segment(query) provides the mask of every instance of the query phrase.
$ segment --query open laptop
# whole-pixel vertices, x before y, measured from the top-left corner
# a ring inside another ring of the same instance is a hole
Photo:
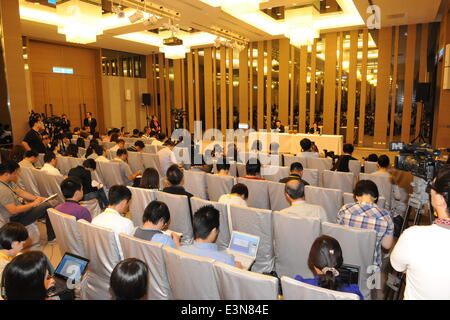
[[[231,238],[227,253],[232,254],[235,258],[235,260],[240,262],[245,269],[250,270],[251,267],[256,257],[260,241],[260,237],[242,232],[232,231]]]
[[[81,280],[81,276],[85,273],[89,260],[85,258],[66,252],[62,258],[55,271],[53,275],[55,282],[55,286],[49,289],[49,296],[56,296],[68,291],[74,289],[67,286]]]

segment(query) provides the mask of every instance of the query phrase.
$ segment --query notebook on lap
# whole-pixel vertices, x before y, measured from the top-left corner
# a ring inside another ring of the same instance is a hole
[[[232,231],[231,238],[227,253],[232,254],[235,258],[235,260],[240,262],[245,269],[249,270],[255,260],[257,253],[260,241],[260,237],[242,232]]]

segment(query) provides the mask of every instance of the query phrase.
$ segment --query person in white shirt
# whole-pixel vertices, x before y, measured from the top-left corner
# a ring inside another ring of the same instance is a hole
[[[107,209],[92,220],[92,224],[94,225],[112,229],[115,234],[116,240],[121,257],[123,257],[123,255],[118,236],[118,234],[123,233],[131,236],[134,232],[134,223],[129,219],[122,216],[128,211],[130,202],[132,195],[130,190],[125,186],[117,185],[110,188],[108,196],[109,200],[109,205]]]
[[[220,203],[227,204],[232,204],[246,207],[248,206],[246,201],[248,198],[248,194],[249,194],[247,186],[243,184],[239,183],[235,185],[234,185],[232,189],[230,194],[225,194],[220,197],[218,202]]]
[[[103,147],[99,145],[98,145],[96,146],[95,146],[94,150],[97,155],[97,158],[96,156],[95,161],[100,162],[109,162],[109,158],[108,160],[105,155],[106,153]]]
[[[397,272],[406,272],[406,285],[404,295],[405,300],[450,300],[450,274],[446,271],[446,266],[450,265],[450,253],[447,246],[450,242],[450,171],[442,168],[434,182],[430,187],[431,199],[431,203],[438,217],[434,224],[429,226],[413,226],[404,231],[400,237],[390,256],[391,265]]]
[[[388,156],[386,155],[381,155],[378,160],[377,162],[378,170],[372,173],[372,175],[388,177],[390,178],[391,177],[391,173],[389,171],[390,164],[390,160]]]
[[[33,168],[35,167],[33,166],[37,163],[39,154],[35,151],[33,150],[29,150],[25,152],[24,158],[23,160],[19,162],[20,167]]]
[[[117,150],[122,149],[126,148],[125,147],[125,141],[123,139],[119,139],[116,141],[116,145],[109,149],[110,152],[117,152]]]
[[[142,175],[142,171],[139,170],[134,173],[132,172],[130,167],[128,163],[127,162],[128,157],[128,153],[126,149],[122,148],[122,149],[117,150],[117,157],[110,161],[119,163],[120,167],[121,177],[124,184],[125,185],[133,186],[133,182],[138,176]]]
[[[174,147],[175,147],[175,143],[170,140],[167,140],[165,144],[165,148],[164,148],[157,152],[157,153],[159,160],[161,169],[164,174],[166,173],[168,168],[174,164],[177,164],[177,160],[173,151]]]
[[[300,141],[300,145],[303,151],[296,155],[300,157],[311,157],[318,158],[320,157],[319,153],[315,152],[312,151],[312,141],[306,138]]]
[[[301,181],[297,180],[292,180],[287,182],[285,186],[285,196],[291,206],[281,211],[281,212],[286,213],[293,214],[300,217],[310,217],[319,218],[323,222],[327,222],[329,221],[326,213],[323,207],[319,206],[320,205],[308,204],[305,200],[305,185]]]
[[[151,145],[158,146],[162,146],[164,143],[165,138],[166,140],[166,135],[162,133],[161,133],[156,136],[158,138],[153,141],[152,141]]]
[[[44,156],[44,166],[40,169],[51,175],[58,176],[62,176],[61,172],[56,168],[57,164],[57,159],[56,155],[52,152],[47,152]]]

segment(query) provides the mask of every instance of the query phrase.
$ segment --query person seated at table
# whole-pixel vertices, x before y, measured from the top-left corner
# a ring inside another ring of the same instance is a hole
[[[389,172],[390,164],[390,160],[388,156],[386,155],[381,155],[378,160],[377,162],[378,170],[372,173],[372,175],[388,177],[390,178],[391,177],[391,173]]]
[[[194,244],[180,247],[180,250],[186,253],[198,256],[215,259],[217,261],[233,266],[242,267],[240,263],[235,261],[234,256],[223,251],[219,251],[217,244],[215,243],[219,235],[220,219],[220,214],[218,210],[211,205],[207,205],[197,210],[193,217],[193,222]]]
[[[117,152],[117,150],[122,149],[126,148],[125,147],[125,141],[122,139],[118,139],[114,142],[116,142],[116,146],[115,144],[112,148],[109,149],[110,152]]]
[[[220,197],[218,201],[219,203],[228,204],[233,204],[246,207],[248,206],[246,201],[248,198],[249,192],[247,186],[244,184],[238,183],[233,186],[231,191],[230,194],[224,194]]]
[[[30,151],[26,151],[24,156],[23,160],[18,163],[20,167],[25,168],[34,168],[34,165],[37,163],[39,154],[36,151],[32,150],[28,150]]]
[[[282,124],[281,120],[277,119],[275,122],[274,126],[272,127],[272,131],[280,133],[285,133],[285,128]]]
[[[338,270],[343,264],[343,256],[341,246],[337,240],[329,236],[323,235],[315,240],[311,248],[308,259],[308,266],[315,276],[311,279],[306,279],[299,275],[296,276],[295,279],[304,283],[331,290],[355,294],[359,296],[360,300],[363,300],[364,298],[357,284],[347,284],[343,283]]]
[[[310,128],[309,133],[312,134],[321,134],[321,129],[319,127],[319,123],[316,121],[315,121],[312,128]]]
[[[179,195],[184,195],[188,197],[189,198],[193,197],[193,194],[189,193],[185,189],[182,185],[184,178],[183,170],[178,167],[178,165],[172,165],[167,169],[166,178],[168,182],[169,182],[170,186],[163,189],[163,192]]]
[[[69,144],[64,155],[64,156],[69,157],[78,158],[78,152],[79,150],[77,145],[70,143],[72,144]]]
[[[319,205],[310,204],[305,201],[305,185],[298,180],[292,180],[287,182],[285,186],[285,196],[287,200],[290,204],[290,207],[282,210],[281,212],[292,214],[301,217],[310,217],[319,218],[323,222],[328,222],[328,217],[323,207]]]
[[[306,186],[310,185],[308,182],[302,179],[303,173],[303,168],[302,164],[298,162],[295,162],[291,164],[290,169],[290,174],[289,176],[279,180],[279,183],[286,183],[292,180],[296,180],[300,181]]]
[[[218,159],[216,165],[217,171],[217,175],[225,176],[229,176],[230,167],[230,163],[229,163],[227,158],[225,157],[223,157]]]
[[[170,223],[171,221],[169,207],[163,202],[155,200],[149,203],[145,209],[143,215],[143,226],[136,229],[134,236],[137,238],[158,243],[162,243],[164,246],[168,246],[174,248],[180,248],[180,235],[173,231],[170,236],[163,232],[169,229]]]
[[[157,170],[153,168],[146,168],[143,173],[138,187],[146,189],[159,190],[160,183],[160,179],[159,174]]]
[[[2,278],[2,274],[4,269],[8,263],[22,251],[26,242],[29,237],[28,231],[25,226],[20,223],[16,222],[9,222],[0,227],[0,279]]]
[[[145,146],[144,142],[139,140],[134,143],[134,145],[128,148],[127,151],[134,152],[141,152],[145,147]]]
[[[296,155],[299,157],[308,157],[319,158],[320,156],[318,152],[314,152],[312,148],[312,143],[310,139],[305,138],[300,141],[300,145],[302,150],[303,151]]]
[[[51,175],[58,176],[62,176],[61,172],[56,168],[57,164],[57,158],[55,154],[51,152],[47,152],[44,156],[44,166],[40,169]]]
[[[82,184],[80,179],[75,177],[71,177],[66,179],[62,182],[60,187],[65,200],[63,204],[58,205],[55,209],[63,213],[73,216],[78,220],[83,219],[89,222],[92,222],[92,217],[88,209],[80,205],[79,203],[84,197]]]
[[[93,147],[95,148],[94,149],[95,153],[97,156],[95,159],[95,161],[100,162],[109,162],[110,160],[106,158],[106,152],[103,147],[104,146],[97,145]]]
[[[118,263],[113,270],[110,277],[110,285],[113,296],[116,300],[142,300],[147,294],[149,268],[147,264],[141,260],[134,258],[128,258]]]
[[[345,144],[343,148],[343,150],[344,154],[339,156],[338,160],[336,162],[333,166],[331,170],[331,171],[346,172],[350,172],[349,165],[349,161],[352,160],[358,160],[352,156],[352,154],[354,150],[354,148],[352,144]]]
[[[256,180],[267,180],[263,178],[261,176],[261,164],[259,160],[253,157],[247,161],[246,166],[246,174],[243,178],[247,179]]]
[[[138,177],[138,176],[142,175],[142,171],[140,170],[137,171],[133,173],[130,166],[127,162],[128,158],[128,153],[126,149],[122,148],[123,149],[118,149],[117,152],[116,157],[110,162],[115,162],[119,163],[119,166],[122,180],[124,185],[132,186],[135,181]]]

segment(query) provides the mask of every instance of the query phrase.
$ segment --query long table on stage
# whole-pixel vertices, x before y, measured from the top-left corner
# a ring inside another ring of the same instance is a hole
[[[321,153],[325,149],[329,151],[334,151],[336,155],[340,155],[342,153],[343,143],[343,135],[329,135],[307,134],[290,134],[286,133],[264,132],[252,132],[249,136],[249,146],[251,147],[254,141],[258,139],[267,144],[268,146],[273,141],[279,143],[280,146],[279,153],[287,153],[296,154],[301,152],[300,141],[305,138],[315,142]]]

